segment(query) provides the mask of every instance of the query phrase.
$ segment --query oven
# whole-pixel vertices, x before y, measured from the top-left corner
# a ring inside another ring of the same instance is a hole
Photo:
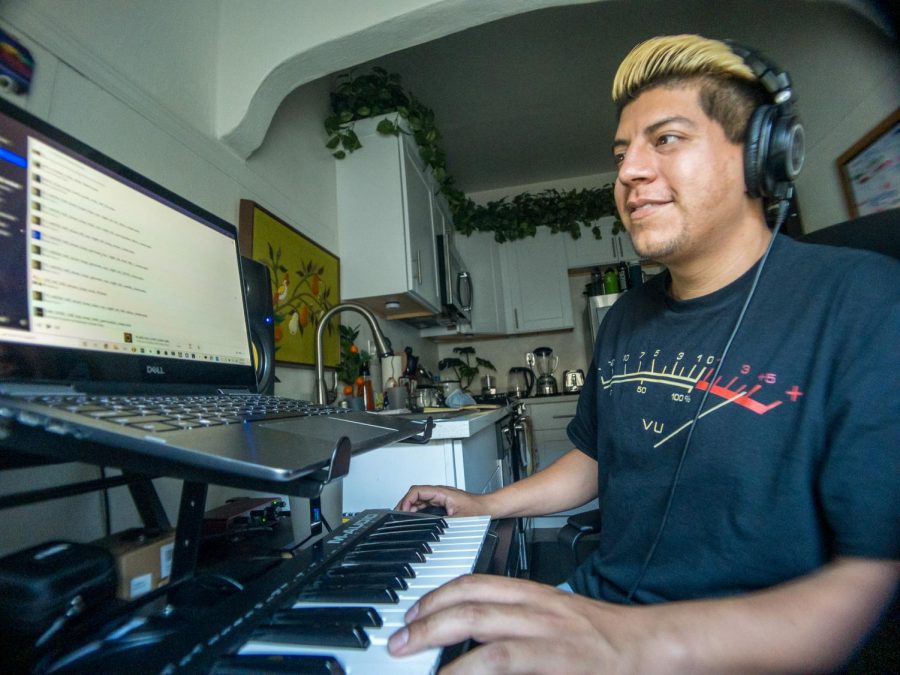
[[[533,457],[534,444],[531,435],[530,420],[527,416],[525,406],[522,402],[513,399],[508,402],[510,413],[496,423],[499,468],[502,487],[527,477],[534,471],[535,463]],[[528,542],[530,538],[531,518],[515,518],[513,528],[509,559],[506,571],[507,576],[522,576],[529,571],[529,553]]]

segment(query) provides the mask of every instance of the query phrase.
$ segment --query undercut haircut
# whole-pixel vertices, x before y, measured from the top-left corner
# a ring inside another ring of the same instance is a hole
[[[642,93],[655,87],[681,88],[692,86],[699,86],[699,104],[706,115],[720,124],[729,140],[734,143],[743,143],[748,122],[755,107],[769,100],[769,95],[758,81],[750,67],[723,42],[691,34],[653,37],[635,46],[621,63],[613,81],[612,96],[619,118],[625,107]]]

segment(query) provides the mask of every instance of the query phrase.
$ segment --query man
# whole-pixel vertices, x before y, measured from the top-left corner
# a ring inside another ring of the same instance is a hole
[[[489,495],[475,495],[444,487],[413,486],[397,507],[411,512],[436,504],[452,515],[489,514],[496,518],[553,513],[599,498],[603,524],[598,550],[569,580],[574,593],[522,580],[465,576],[420,599],[388,646],[396,656],[472,637],[483,645],[452,663],[447,672],[643,672],[817,671],[835,669],[849,658],[892,597],[900,571],[900,495],[898,491],[898,338],[900,323],[897,262],[874,254],[800,244],[771,233],[762,200],[747,190],[744,133],[754,108],[771,100],[743,60],[724,43],[693,35],[653,39],[635,48],[620,67],[612,90],[620,116],[613,150],[618,168],[614,197],[638,254],[665,263],[668,270],[612,307],[598,335],[591,368],[568,433],[576,448],[540,473]]]

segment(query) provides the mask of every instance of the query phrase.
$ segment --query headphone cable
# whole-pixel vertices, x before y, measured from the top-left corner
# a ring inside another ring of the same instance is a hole
[[[761,259],[746,298],[731,333],[724,346],[722,354],[706,389],[689,427],[674,475],[661,521],[653,542],[645,557],[640,570],[625,599],[626,603],[631,603],[649,567],[669,518],[676,490],[694,431],[709,394],[717,379],[722,366],[743,320],[749,305],[754,296],[760,277],[778,234],[787,215],[793,189],[791,185],[784,198],[780,200],[771,238]]]

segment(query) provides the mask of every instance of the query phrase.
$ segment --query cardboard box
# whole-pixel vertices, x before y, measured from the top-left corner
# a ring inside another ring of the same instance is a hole
[[[117,596],[127,600],[136,598],[167,583],[170,575],[174,546],[174,531],[169,531],[149,533],[142,528],[133,528],[93,542],[106,548],[114,555],[118,577]]]

